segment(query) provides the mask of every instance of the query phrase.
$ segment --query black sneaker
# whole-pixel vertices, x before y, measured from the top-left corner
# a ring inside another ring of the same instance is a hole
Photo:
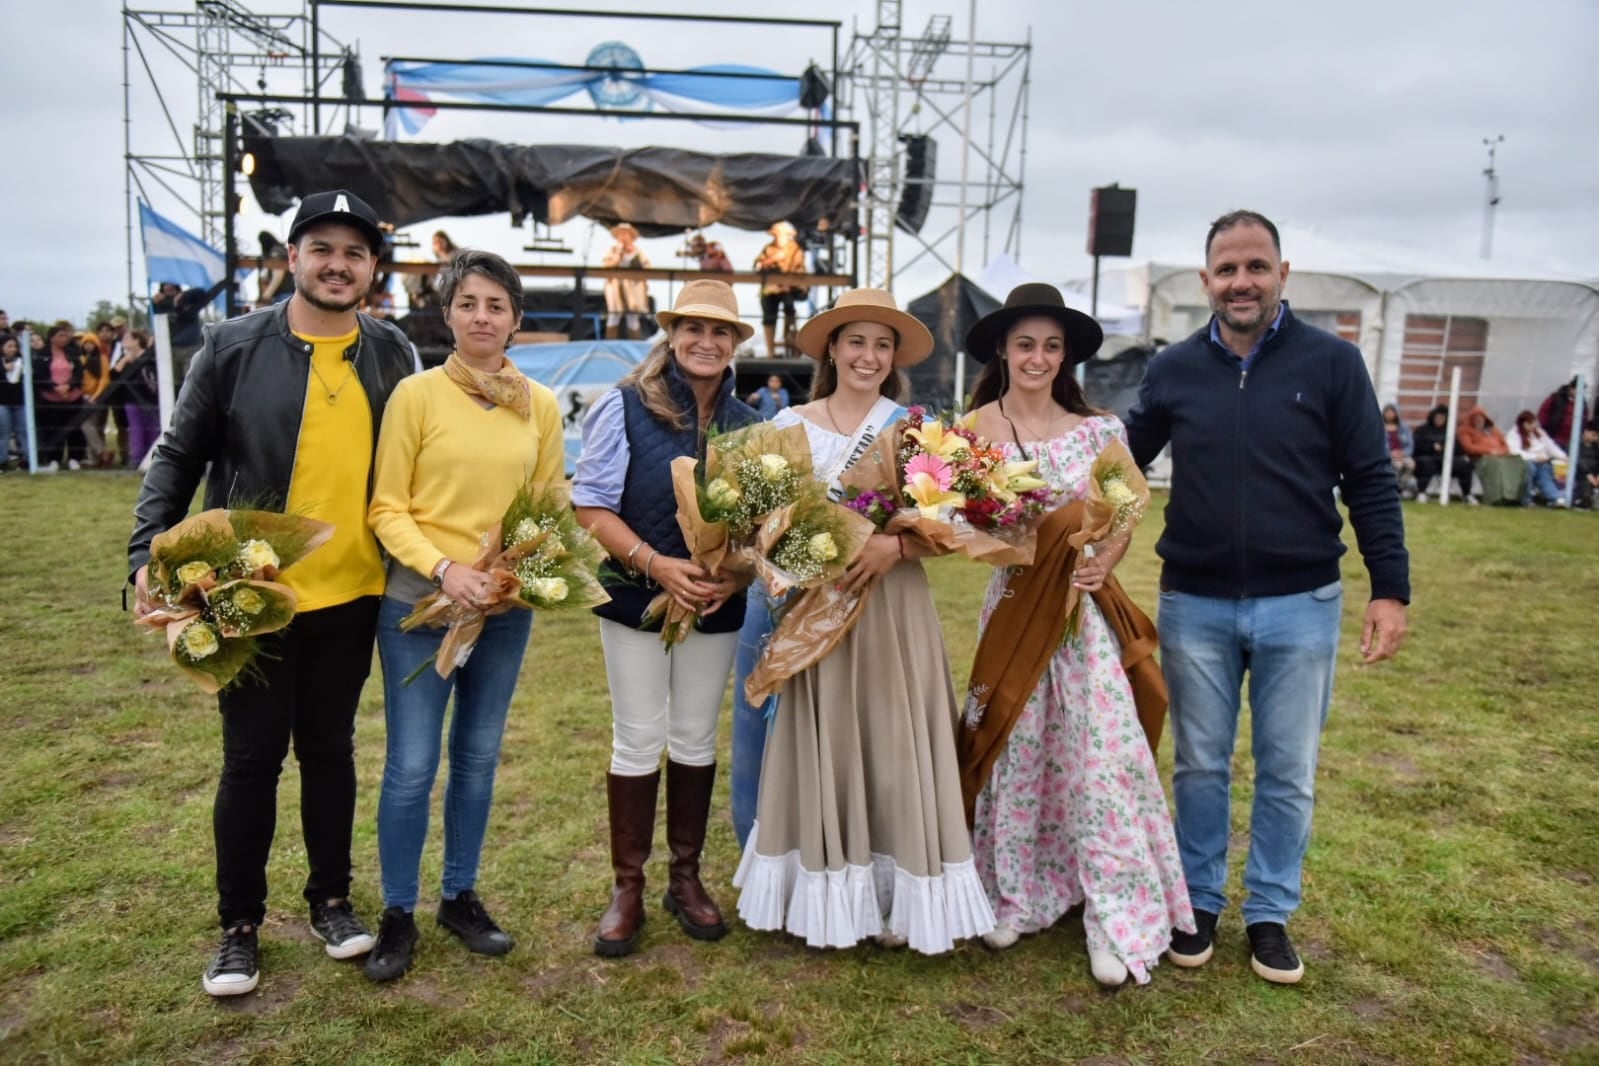
[[[364,965],[364,973],[374,982],[384,982],[400,977],[410,969],[419,934],[412,914],[397,906],[391,906],[382,912],[378,936]]]
[[[441,900],[437,917],[438,924],[461,939],[467,948],[475,953],[494,956],[508,953],[514,945],[512,938],[501,929],[487,913],[476,893],[467,889],[453,899]]]
[[[1252,954],[1251,962],[1254,972],[1268,982],[1279,984],[1296,984],[1303,978],[1304,967],[1287,934],[1284,924],[1270,922],[1257,922],[1247,926],[1246,932],[1250,941]]]
[[[347,900],[311,904],[310,921],[312,932],[325,943],[326,954],[335,959],[349,959],[372,951],[374,940],[371,933],[358,918]]]
[[[226,931],[216,954],[202,978],[202,985],[205,992],[214,997],[223,997],[250,993],[257,987],[259,976],[259,954],[258,933],[254,926],[240,925]]]
[[[1193,915],[1196,928],[1195,934],[1173,929],[1167,956],[1178,967],[1195,968],[1204,965],[1213,956],[1215,933],[1219,915],[1213,912],[1195,909]]]

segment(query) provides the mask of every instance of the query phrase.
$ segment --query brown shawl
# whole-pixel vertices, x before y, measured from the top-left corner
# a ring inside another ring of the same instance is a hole
[[[964,806],[969,829],[973,825],[975,801],[1007,743],[1009,735],[1063,640],[1067,620],[1080,595],[1071,580],[1080,553],[1068,541],[1081,527],[1086,509],[1082,501],[1075,501],[1051,513],[1039,527],[1034,565],[1012,571],[1005,595],[991,615],[975,654],[964,715],[956,739]],[[1122,647],[1122,663],[1130,681],[1139,718],[1152,752],[1157,749],[1167,708],[1167,687],[1154,654],[1158,638],[1155,626],[1111,575],[1093,598]]]

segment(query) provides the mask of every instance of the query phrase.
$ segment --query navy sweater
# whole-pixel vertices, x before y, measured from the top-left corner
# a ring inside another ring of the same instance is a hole
[[[1409,576],[1401,510],[1378,404],[1361,354],[1354,345],[1297,320],[1285,306],[1280,328],[1243,370],[1243,360],[1210,338],[1209,326],[1152,358],[1126,426],[1134,459],[1146,467],[1170,441],[1173,467],[1165,530],[1155,548],[1163,560],[1162,587],[1197,595],[1227,598],[1263,597],[1310,591],[1340,577],[1342,517],[1333,496],[1336,487],[1346,505],[1371,582],[1371,598],[1410,601]]]

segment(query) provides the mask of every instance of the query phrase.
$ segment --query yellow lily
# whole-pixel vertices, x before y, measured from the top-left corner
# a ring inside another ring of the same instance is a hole
[[[1036,475],[1037,459],[1018,462],[1008,462],[995,466],[991,472],[990,481],[994,495],[1008,502],[1020,494],[1044,487],[1046,483]]]
[[[970,448],[968,440],[951,432],[939,422],[935,420],[928,420],[919,428],[906,430],[906,436],[916,441],[924,451],[948,459],[953,458],[959,453]]]

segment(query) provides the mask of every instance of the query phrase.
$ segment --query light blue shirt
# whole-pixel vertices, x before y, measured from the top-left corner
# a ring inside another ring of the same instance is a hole
[[[1280,302],[1278,310],[1271,325],[1256,341],[1249,353],[1242,361],[1242,370],[1247,371],[1252,361],[1264,345],[1276,335],[1280,328],[1288,304],[1285,300]],[[1230,352],[1232,351],[1221,338],[1219,330],[1219,315],[1213,315],[1210,324],[1210,339],[1218,346]]]
[[[600,396],[591,406],[584,419],[582,430],[582,449],[575,467],[572,489],[572,504],[579,507],[599,507],[615,512],[619,511],[630,460],[630,451],[625,422],[625,407],[620,390],[612,388]]]

